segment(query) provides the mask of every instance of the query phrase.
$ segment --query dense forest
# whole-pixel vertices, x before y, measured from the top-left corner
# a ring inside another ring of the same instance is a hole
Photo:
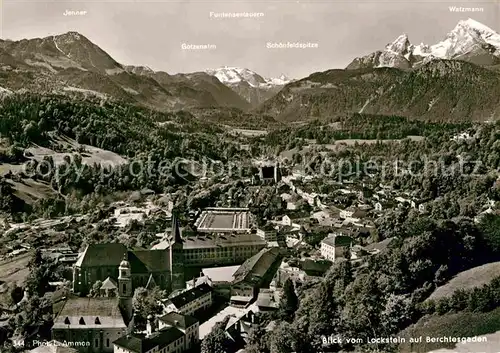
[[[376,221],[378,240],[395,238],[388,250],[370,258],[366,266],[356,266],[346,261],[336,262],[323,278],[299,288],[287,281],[279,311],[261,318],[264,323],[275,321],[275,329],[269,332],[259,331],[251,333],[248,353],[275,353],[348,351],[397,352],[397,345],[365,343],[371,338],[395,336],[423,317],[458,312],[488,312],[499,306],[499,279],[474,290],[457,292],[452,297],[435,302],[426,300],[432,292],[459,272],[493,261],[500,261],[500,231],[498,215],[477,216],[491,204],[500,202],[500,183],[497,176],[500,163],[500,123],[477,124],[465,123],[433,123],[392,116],[370,116],[357,114],[335,119],[278,129],[265,136],[245,139],[233,135],[221,127],[201,120],[186,112],[160,113],[130,105],[97,101],[73,101],[57,96],[27,95],[7,96],[0,107],[0,163],[15,165],[29,161],[27,169],[18,176],[8,172],[0,181],[0,213],[19,216],[19,221],[80,213],[88,213],[88,220],[66,227],[64,241],[77,248],[92,242],[121,241],[132,247],[146,247],[155,241],[155,234],[167,228],[167,221],[160,216],[144,223],[134,222],[119,231],[103,220],[113,213],[106,203],[145,189],[174,195],[177,208],[181,211],[216,204],[226,197],[242,203],[252,200],[251,210],[262,219],[269,219],[282,212],[277,189],[262,187],[262,192],[253,195],[245,184],[236,180],[230,185],[214,185],[200,189],[194,179],[183,177],[168,163],[166,168],[160,161],[199,160],[208,159],[228,163],[234,160],[248,168],[241,176],[249,177],[256,172],[252,167],[252,158],[276,155],[285,150],[296,149],[291,159],[283,164],[288,168],[308,166],[308,171],[320,175],[326,162],[336,166],[359,165],[359,170],[333,169],[325,178],[347,177],[357,183],[389,185],[393,190],[410,191],[414,197],[428,200],[428,210],[423,215],[408,207],[389,211]],[[46,291],[48,280],[59,279],[52,263],[40,260],[38,252],[30,265],[33,274],[28,279],[29,290],[36,296],[17,318],[23,333],[28,330],[28,323],[43,317],[45,313],[35,310]],[[20,207],[15,185],[29,178],[49,185],[55,196],[37,201],[28,208]],[[83,158],[89,154],[84,145],[93,146],[116,153],[126,159],[126,163],[108,167],[97,164],[84,165]],[[222,324],[217,326],[201,347],[207,352],[228,352],[230,346],[223,336]],[[69,154],[58,164],[50,155],[36,161],[25,151],[34,144]],[[356,143],[333,150],[323,149],[320,145],[353,138],[388,140],[370,144]],[[333,335],[362,339],[365,344],[346,342],[324,346],[323,337]],[[135,174],[129,166],[134,163],[148,164],[149,168]],[[313,139],[316,145],[305,152],[298,149]],[[370,168],[374,161],[392,168]],[[62,143],[68,139],[76,141],[78,148]],[[29,171],[40,169],[48,172],[29,176]],[[469,137],[457,139],[452,137],[466,131]],[[406,138],[414,135],[425,137],[417,142]]]
[[[16,182],[28,178],[45,183],[54,191],[54,197],[37,205],[21,206],[14,195],[15,191],[4,179],[0,180],[2,191],[0,206],[3,211],[20,211],[33,212],[40,208],[43,215],[45,205],[59,205],[52,215],[83,211],[76,205],[67,205],[72,200],[76,202],[87,196],[98,198],[112,193],[138,190],[147,188],[159,193],[165,192],[166,188],[178,187],[196,179],[193,170],[193,161],[211,171],[217,170],[217,162],[225,166],[234,159],[240,161],[244,156],[249,157],[249,152],[241,150],[239,144],[233,141],[232,135],[217,125],[196,118],[188,112],[162,113],[128,104],[92,99],[77,101],[62,96],[43,96],[32,94],[25,94],[6,97],[0,107],[0,162],[25,166],[19,176],[12,175]],[[114,159],[106,163],[84,163],[84,157],[92,157],[92,150],[87,150],[86,145],[113,152],[125,158],[126,163],[115,163]],[[51,155],[46,155],[41,158],[32,158],[26,149],[33,146],[41,146],[66,155],[57,163]],[[11,177],[10,172],[5,177]]]
[[[331,144],[338,140],[355,139],[377,139],[381,140],[402,139],[412,136],[424,136],[428,137],[439,136],[449,137],[456,133],[465,131],[473,125],[469,122],[444,123],[413,120],[405,117],[362,114],[355,113],[328,119],[315,120],[304,125],[295,126],[290,126],[272,131],[262,142],[269,146],[282,145],[292,149],[297,141],[305,139],[316,140],[316,144]]]

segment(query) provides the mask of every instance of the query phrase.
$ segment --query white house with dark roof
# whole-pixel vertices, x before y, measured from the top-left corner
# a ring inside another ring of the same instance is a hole
[[[74,348],[66,346],[63,342],[55,341],[57,340],[54,340],[47,342],[47,344],[37,346],[37,347],[29,351],[29,353],[79,353],[77,352],[79,351]]]
[[[189,349],[196,345],[199,341],[199,321],[195,318],[191,316],[187,315],[183,315],[175,312],[171,312],[158,318],[159,326],[160,330],[166,327],[174,327],[178,329],[184,333],[185,337],[184,341],[185,343],[185,349]]]
[[[195,287],[182,292],[179,294],[163,301],[164,309],[164,313],[176,312],[185,315],[191,315],[196,312],[211,307],[213,302],[213,290],[207,283],[203,283]]]
[[[185,351],[185,336],[182,331],[175,327],[164,327],[164,328],[146,335],[136,333],[124,336],[118,339],[113,342],[114,348],[114,353],[180,353]]]
[[[117,339],[113,343],[115,353],[181,353],[191,349],[199,342],[199,322],[194,317],[173,312],[158,317],[148,316],[147,321],[146,333],[129,333]]]
[[[345,251],[350,249],[352,242],[352,238],[348,236],[337,234],[330,234],[322,240],[320,250],[322,257],[328,260],[333,262],[337,259],[345,256]]]

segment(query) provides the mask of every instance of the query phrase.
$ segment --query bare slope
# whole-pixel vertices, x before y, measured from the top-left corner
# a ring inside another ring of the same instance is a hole
[[[473,268],[458,274],[447,283],[439,287],[433,292],[429,298],[429,300],[438,300],[438,299],[451,296],[456,290],[463,289],[465,290],[483,286],[490,283],[496,277],[500,276],[500,262],[495,262]]]

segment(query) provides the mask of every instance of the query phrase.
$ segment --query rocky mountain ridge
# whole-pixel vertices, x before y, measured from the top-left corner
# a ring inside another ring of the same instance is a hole
[[[433,45],[422,44],[416,45],[412,44],[406,34],[400,35],[394,42],[387,44],[384,49],[353,60],[347,67],[347,69],[352,69],[382,67],[394,67],[403,69],[407,69],[420,66],[434,59],[461,60],[470,62],[484,66],[500,65],[500,34],[488,27],[470,18],[458,22],[454,29],[448,33],[442,41]]]

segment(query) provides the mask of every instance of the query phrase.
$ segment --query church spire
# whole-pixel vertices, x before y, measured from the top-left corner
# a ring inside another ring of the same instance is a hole
[[[173,242],[173,243],[177,243],[181,244],[182,242],[181,232],[180,230],[179,221],[176,213],[173,213],[172,218],[172,223],[171,238]]]

